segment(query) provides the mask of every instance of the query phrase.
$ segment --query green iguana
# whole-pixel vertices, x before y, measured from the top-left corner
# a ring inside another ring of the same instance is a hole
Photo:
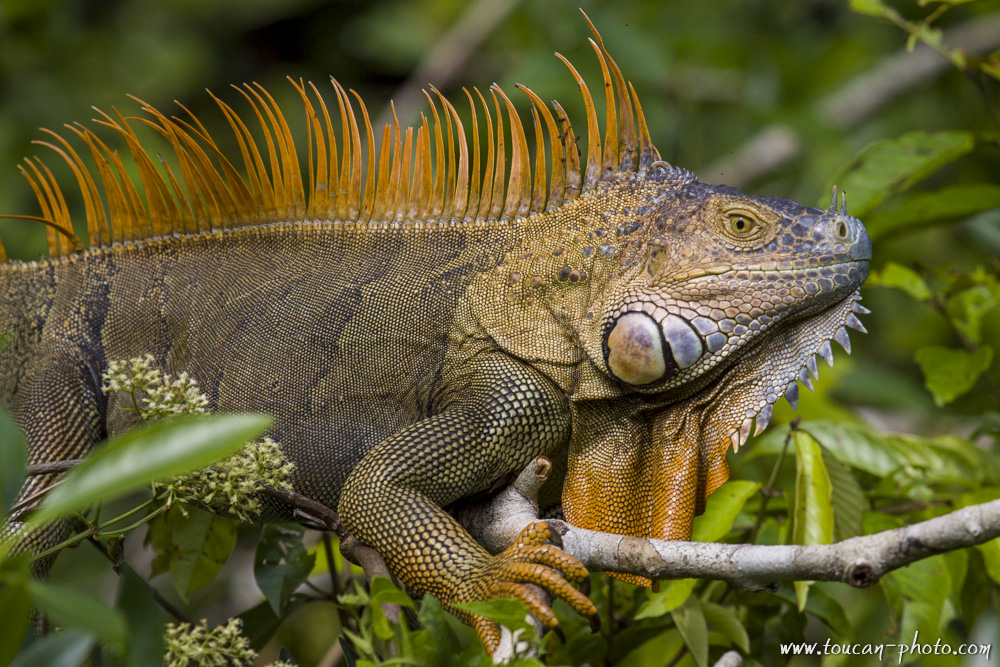
[[[216,99],[239,144],[243,176],[193,115],[172,118],[145,104],[142,119],[104,114],[98,124],[124,138],[141,182],[133,182],[118,153],[84,125],[68,125],[77,145],[54,133],[42,143],[68,162],[83,193],[90,247],[78,240],[58,183],[38,158],[21,167],[39,198],[52,258],[0,264],[0,328],[11,340],[0,356],[0,398],[28,435],[31,463],[81,458],[103,439],[130,426],[128,413],[99,389],[108,361],[152,354],[167,372],[186,371],[201,383],[214,410],[266,412],[276,419],[270,433],[294,464],[295,490],[336,510],[352,534],[381,553],[393,573],[412,590],[451,603],[496,596],[519,597],[547,626],[556,623],[551,610],[523,584],[537,583],[588,616],[596,610],[571,584],[587,575],[582,565],[550,544],[546,523],[532,524],[508,550],[493,556],[473,540],[445,508],[502,484],[541,454],[554,462],[540,501],[581,527],[636,536],[686,540],[708,496],[729,477],[725,453],[765,427],[778,398],[797,401],[797,384],[816,374],[815,354],[831,361],[830,339],[849,345],[844,325],[860,329],[859,289],[867,275],[872,246],[862,223],[832,202],[829,211],[698,182],[692,174],[659,159],[637,98],[594,29],[593,46],[603,71],[606,112],[603,140],[591,92],[570,62],[587,111],[585,165],[564,109],[519,85],[532,104],[534,167],[522,121],[504,90],[467,93],[472,121],[468,133],[453,105],[432,87],[430,113],[415,130],[386,125],[379,149],[363,102],[333,81],[336,105],[329,108],[315,86],[292,81],[305,105],[307,144],[296,146],[282,112],[263,88],[242,87],[263,143],[227,103]],[[176,167],[154,165],[133,130],[144,123],[172,143]],[[459,611],[493,651],[500,635],[494,623]],[[30,498],[56,481],[52,474],[30,477],[21,495]],[[56,543],[66,528],[52,525],[32,547]],[[97,163],[86,167],[78,148]]]

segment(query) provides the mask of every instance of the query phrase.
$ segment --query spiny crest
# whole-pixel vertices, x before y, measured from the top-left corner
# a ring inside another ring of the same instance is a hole
[[[419,127],[401,129],[393,107],[393,124],[383,127],[378,159],[370,116],[360,96],[331,80],[337,103],[330,107],[315,85],[289,79],[303,101],[307,127],[306,190],[298,154],[288,123],[273,97],[257,83],[236,88],[248,103],[264,140],[261,146],[242,117],[225,102],[212,95],[234,133],[242,158],[243,177],[195,115],[179,104],[185,115],[169,117],[135,97],[147,116],[126,118],[115,109],[113,116],[100,111],[95,123],[119,134],[126,143],[140,180],[136,185],[117,151],[109,147],[94,131],[78,123],[65,127],[83,143],[96,165],[96,175],[69,141],[53,131],[42,130],[51,138],[35,142],[54,151],[70,166],[81,189],[91,246],[98,247],[170,234],[196,233],[283,221],[324,220],[350,228],[424,226],[525,217],[557,207],[623,172],[644,174],[658,159],[635,90],[625,80],[594,25],[584,14],[595,38],[589,40],[603,69],[607,129],[602,142],[594,99],[582,77],[566,58],[558,54],[578,83],[587,114],[587,161],[581,166],[574,130],[562,106],[553,100],[551,110],[535,92],[517,83],[530,100],[536,162],[532,168],[525,127],[508,95],[495,83],[488,91],[492,105],[478,89],[464,90],[472,115],[468,134],[454,106],[434,87],[426,94],[433,123],[424,114]],[[50,255],[66,255],[85,248],[74,232],[67,203],[51,171],[37,156],[20,166],[40,204],[42,216],[0,216],[33,220],[46,225]],[[172,145],[179,174],[160,156],[159,168],[141,144],[132,124],[145,123]],[[480,117],[485,123],[485,147],[480,144]],[[552,171],[546,176],[546,135]],[[339,116],[340,144],[334,129],[334,116]],[[505,137],[512,141],[509,169]],[[504,132],[504,109],[511,128]],[[0,261],[7,260],[0,244]],[[359,124],[354,103],[362,114]]]

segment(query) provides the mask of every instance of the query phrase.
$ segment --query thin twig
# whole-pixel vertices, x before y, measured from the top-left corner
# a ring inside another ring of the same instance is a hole
[[[664,667],[673,667],[687,654],[688,650],[686,645],[682,645],[675,655],[666,663]]]
[[[143,578],[138,576],[133,569],[133,572],[145,586],[147,590],[157,603],[166,611],[178,621],[193,624],[194,622],[190,618],[163,596],[159,591]],[[103,547],[98,540],[91,536],[89,542],[101,553],[110,560],[113,566],[120,567],[121,564],[116,562],[115,558],[109,553]],[[126,562],[125,565],[132,569]]]

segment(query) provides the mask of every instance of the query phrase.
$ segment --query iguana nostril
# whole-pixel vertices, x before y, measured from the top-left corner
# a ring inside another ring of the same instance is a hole
[[[617,320],[606,341],[608,367],[615,377],[630,385],[646,385],[663,378],[667,371],[660,328],[654,320],[643,312],[628,312]]]
[[[849,228],[845,220],[837,219],[834,225],[834,234],[838,241],[847,241],[849,236]]]

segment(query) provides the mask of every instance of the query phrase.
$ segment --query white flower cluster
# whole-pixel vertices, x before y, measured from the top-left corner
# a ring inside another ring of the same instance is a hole
[[[105,393],[127,393],[132,397],[133,408],[143,420],[152,419],[181,414],[206,413],[208,401],[205,395],[199,391],[197,383],[187,372],[182,372],[174,379],[155,367],[155,358],[151,355],[125,360],[110,361],[108,368],[102,375],[103,382],[102,389]]]
[[[166,492],[173,501],[202,504],[217,512],[231,515],[245,522],[251,522],[261,514],[262,503],[257,493],[263,485],[291,490],[290,475],[294,465],[284,456],[277,444],[270,437],[250,443],[240,451],[212,467],[200,470],[157,485],[157,492]]]
[[[199,504],[217,512],[231,515],[248,523],[260,516],[263,504],[257,494],[263,485],[291,490],[290,475],[293,467],[272,439],[266,439],[250,443],[239,452],[213,466],[156,485],[156,493],[167,493],[168,504],[175,502]],[[106,393],[128,393],[131,397],[133,408],[142,420],[156,419],[181,414],[206,413],[208,404],[207,398],[200,392],[196,381],[185,372],[179,373],[175,379],[157,369],[153,355],[111,362],[104,373],[102,390]]]
[[[167,650],[163,660],[164,667],[249,667],[257,656],[250,646],[250,641],[242,633],[242,620],[233,618],[225,625],[208,630],[206,619],[195,625],[187,623],[168,623],[166,631],[166,640]]]
[[[257,656],[250,646],[250,641],[242,633],[242,621],[235,617],[225,625],[209,630],[205,619],[195,625],[184,623],[168,623],[165,636],[167,649],[163,662],[163,667],[249,667]],[[269,663],[268,667],[294,667],[290,663],[283,661]]]

